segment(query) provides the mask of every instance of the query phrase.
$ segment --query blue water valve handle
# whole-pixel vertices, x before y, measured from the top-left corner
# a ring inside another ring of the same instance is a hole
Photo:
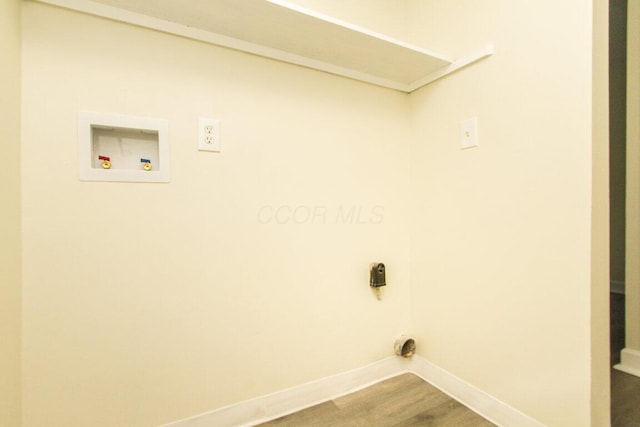
[[[142,166],[145,171],[149,171],[152,169],[152,165],[150,160],[148,159],[141,158],[140,161],[142,164]]]

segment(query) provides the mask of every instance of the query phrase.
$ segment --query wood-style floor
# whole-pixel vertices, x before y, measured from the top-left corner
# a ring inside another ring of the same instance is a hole
[[[611,369],[611,427],[640,427],[640,378],[623,372]],[[624,348],[625,340],[625,299],[624,295],[612,293],[610,301],[611,331],[611,363],[615,364],[620,362],[620,351]]]
[[[611,373],[612,386],[611,391],[611,409],[612,427],[640,427],[640,378],[629,374],[613,369]]]
[[[362,390],[260,425],[262,427],[311,427],[315,426],[348,427],[410,427],[417,426],[460,427],[488,427],[494,425],[477,414],[413,374],[404,374],[379,383]]]

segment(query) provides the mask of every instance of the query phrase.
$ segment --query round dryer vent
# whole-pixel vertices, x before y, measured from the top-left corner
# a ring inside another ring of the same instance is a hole
[[[400,356],[408,358],[412,357],[414,354],[416,349],[416,345],[414,339],[405,335],[403,335],[395,341],[394,345],[395,353]]]

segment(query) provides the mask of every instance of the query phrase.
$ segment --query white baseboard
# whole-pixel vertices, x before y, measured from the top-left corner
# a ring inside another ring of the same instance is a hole
[[[226,427],[251,426],[278,418],[318,404],[359,390],[389,378],[406,373],[413,373],[471,409],[499,426],[518,427],[544,427],[544,425],[446,371],[418,356],[413,356],[410,360],[397,357],[387,358],[367,366],[264,396],[252,399],[196,416],[167,424],[161,427]]]
[[[250,426],[275,419],[364,388],[386,379],[408,372],[409,361],[398,357],[389,357],[378,362],[350,371],[308,383],[271,394],[245,401],[196,416],[167,424],[161,427],[227,427]]]
[[[619,370],[624,372],[635,376],[640,377],[640,351],[626,348],[621,351],[621,363],[614,366],[615,369]]]
[[[423,358],[414,356],[409,370],[456,400],[495,424],[499,426],[518,427],[545,427],[543,424],[481,390],[446,371]]]

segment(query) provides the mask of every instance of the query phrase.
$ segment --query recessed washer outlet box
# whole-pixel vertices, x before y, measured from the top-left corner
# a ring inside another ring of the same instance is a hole
[[[146,182],[169,182],[169,170],[168,121],[164,119],[141,117],[85,111],[79,111],[78,116],[79,169],[80,181]]]

